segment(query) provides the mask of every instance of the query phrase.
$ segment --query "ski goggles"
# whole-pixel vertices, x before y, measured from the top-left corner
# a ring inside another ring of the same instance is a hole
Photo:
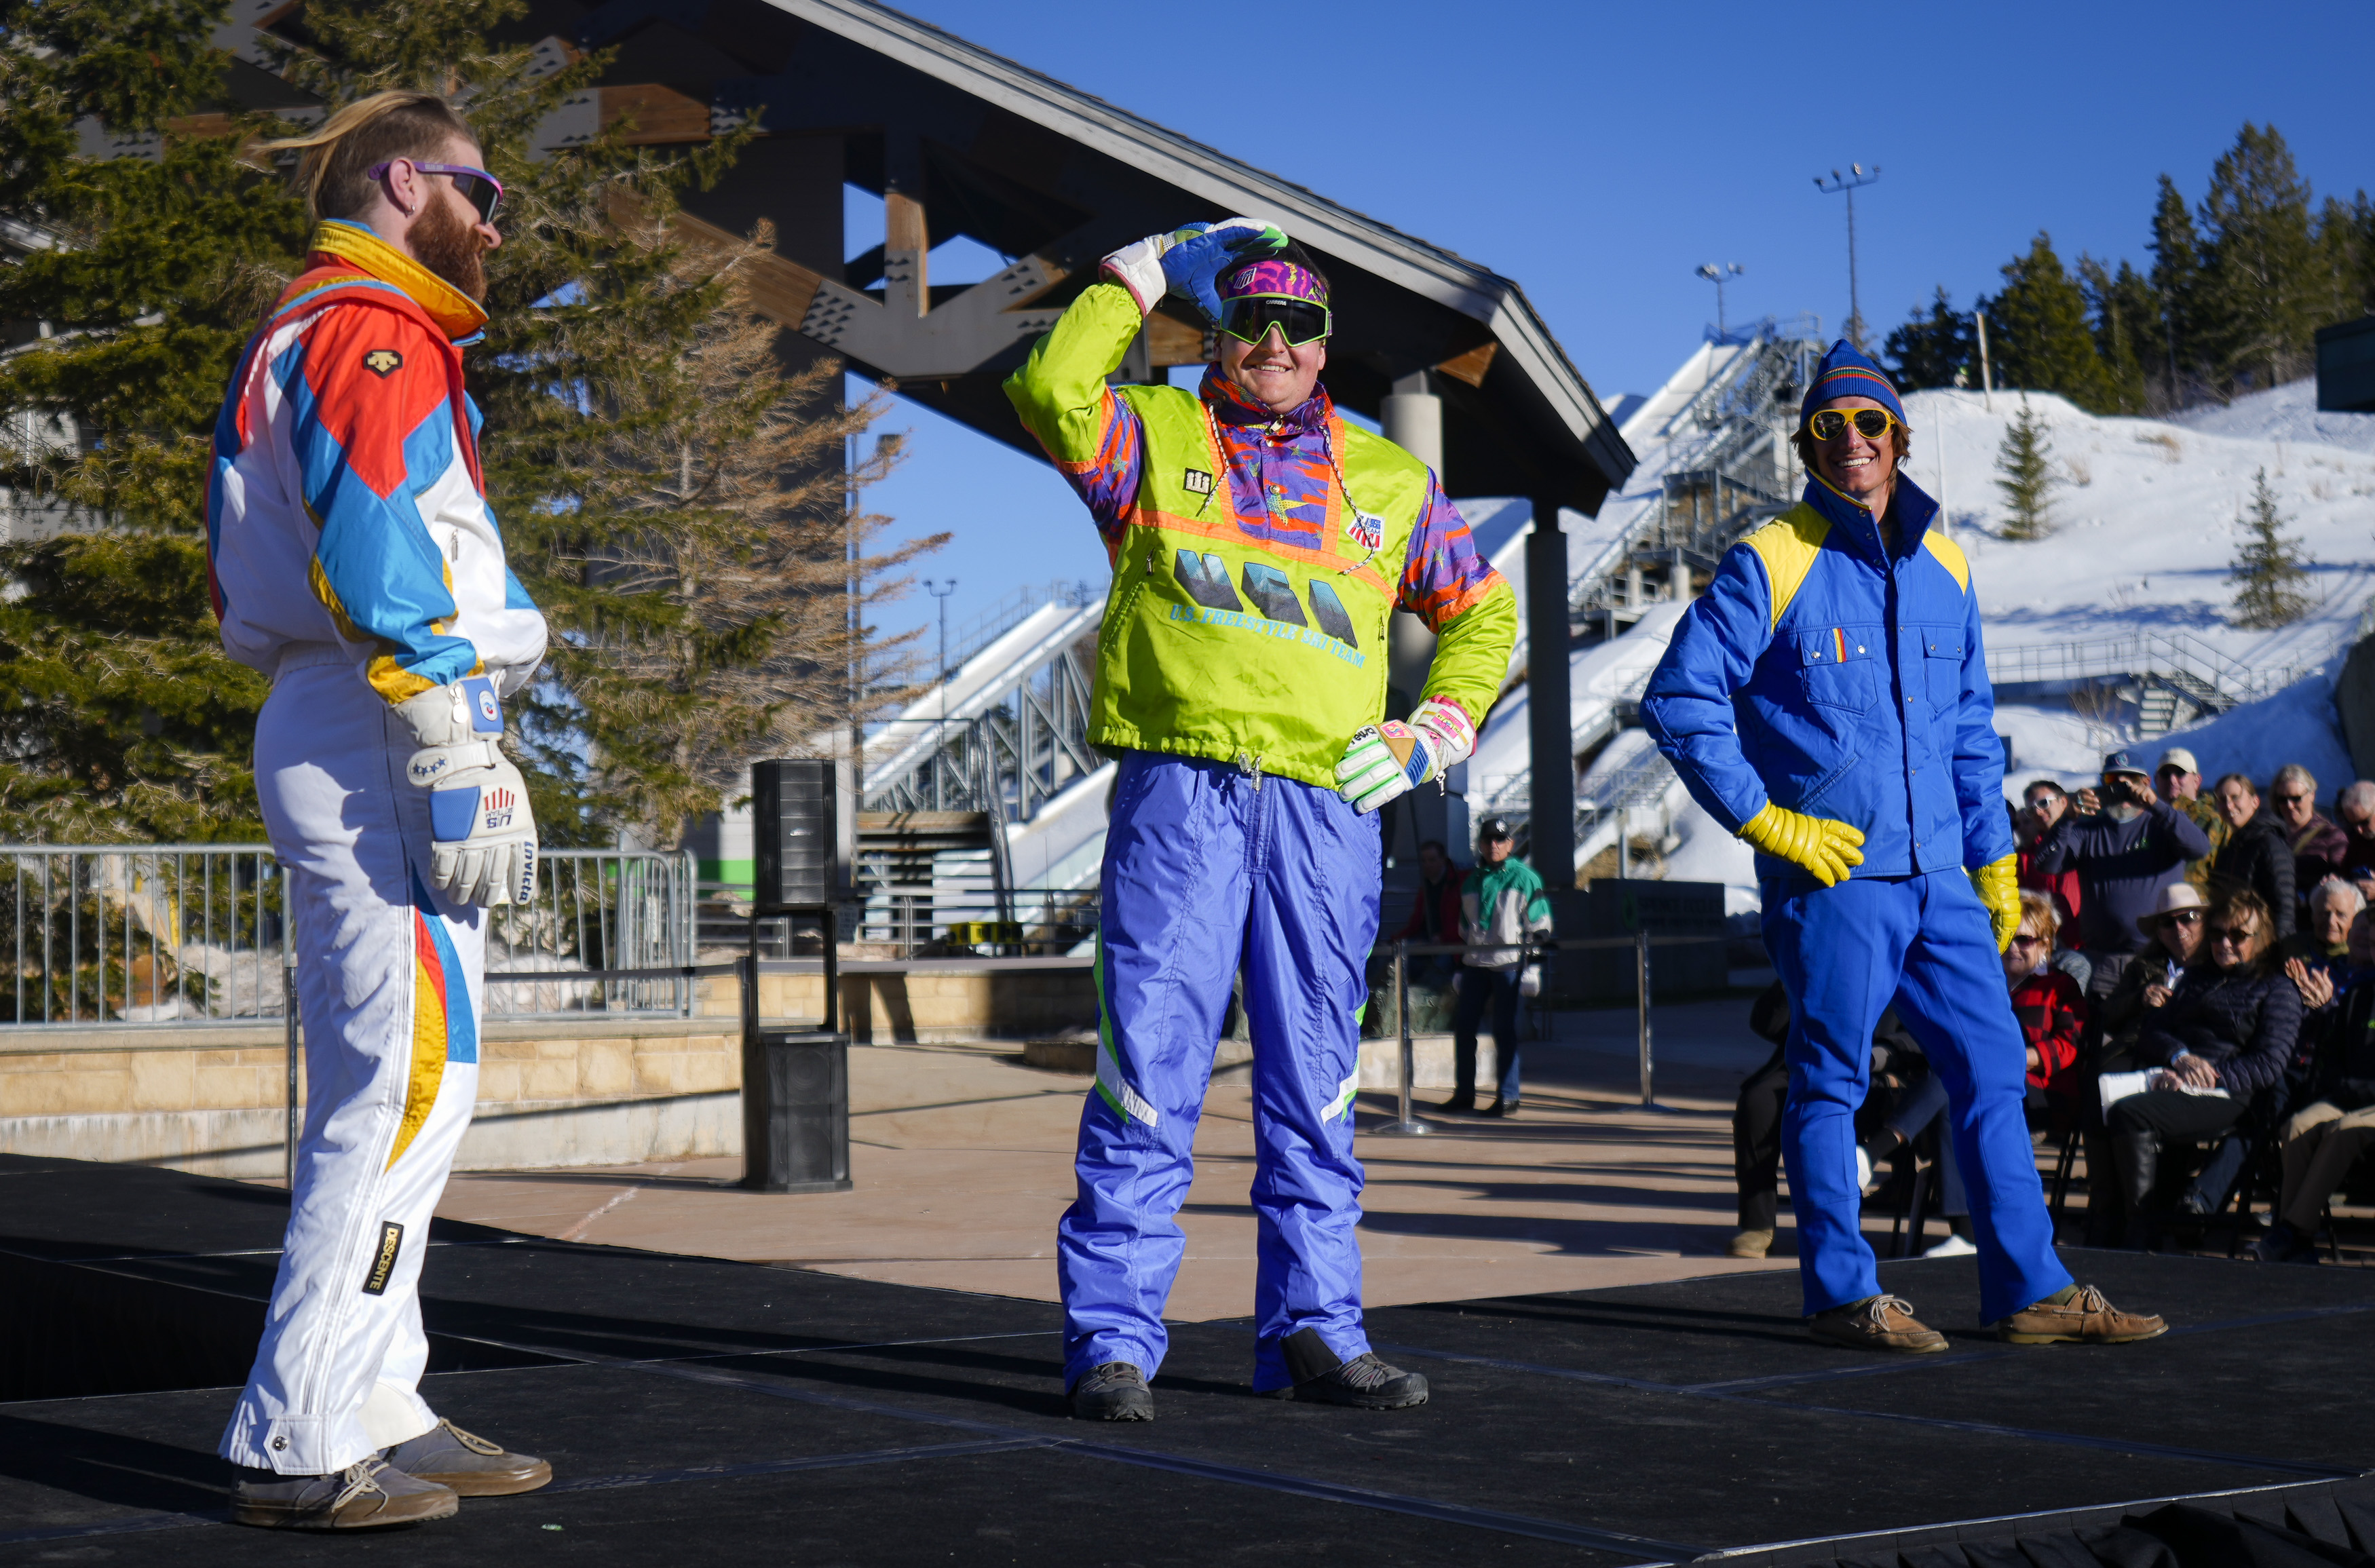
[[[1263,294],[1235,297],[1223,301],[1221,328],[1231,336],[1248,344],[1258,345],[1274,326],[1288,346],[1302,346],[1327,338],[1332,331],[1332,313],[1327,306],[1290,296]]]
[[[407,159],[419,172],[444,175],[452,179],[457,191],[477,213],[480,221],[491,223],[502,195],[502,185],[490,172],[474,167]],[[375,181],[381,180],[395,159],[372,165],[365,171],[365,178]]]
[[[1851,419],[1856,430],[1870,441],[1879,441],[1897,420],[1885,410],[1878,408],[1862,408],[1852,410],[1824,408],[1814,413],[1807,421],[1807,428],[1816,441],[1828,442],[1841,438]]]

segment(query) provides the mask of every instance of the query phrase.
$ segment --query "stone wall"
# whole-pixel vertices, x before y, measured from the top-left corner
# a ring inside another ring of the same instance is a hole
[[[703,981],[694,1019],[571,1020],[487,1025],[482,1032],[479,1098],[455,1168],[490,1170],[609,1164],[740,1153],[740,999],[731,979]],[[281,1031],[270,1029],[0,1030],[0,1149],[19,1153],[155,1164],[231,1177],[278,1176],[283,1170],[286,1052]],[[1094,1022],[1093,980],[1086,961],[939,961],[853,963],[842,974],[844,1024],[858,1044],[1024,1038]],[[822,965],[792,963],[762,972],[762,1015],[770,1021],[817,1018],[821,1013]]]

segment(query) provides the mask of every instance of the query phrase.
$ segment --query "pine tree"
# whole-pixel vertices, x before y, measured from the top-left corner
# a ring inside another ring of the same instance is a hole
[[[2056,393],[2094,412],[2110,411],[2118,396],[2087,325],[2086,298],[2062,265],[2047,233],[2039,231],[2027,253],[2004,265],[2005,289],[1986,303],[1995,375],[1999,385]]]
[[[1976,361],[1976,336],[1969,315],[1954,311],[1948,291],[1941,285],[1926,314],[1918,307],[1886,338],[1885,347],[1897,386],[1904,391],[1964,385],[1967,368]]]
[[[2353,205],[2330,195],[2322,206],[2315,227],[2315,242],[2321,257],[2318,279],[2323,291],[2316,301],[2315,313],[2318,326],[2355,318],[2368,311],[2366,282],[2368,276],[2366,210],[2369,199],[2362,190]]]
[[[2147,282],[2124,260],[2115,277],[2098,260],[2082,253],[2079,264],[2079,280],[2091,319],[2092,333],[2109,392],[2109,404],[2098,412],[2134,414],[2146,410],[2146,385],[2138,349],[2139,342],[2149,342],[2156,312]]]
[[[265,680],[220,655],[207,593],[203,513],[208,437],[222,389],[247,333],[300,257],[304,214],[278,180],[241,163],[239,137],[183,134],[189,117],[209,107],[229,60],[207,41],[219,6],[197,0],[125,0],[105,5],[6,0],[0,22],[0,207],[38,247],[0,271],[0,322],[44,324],[0,364],[0,430],[41,434],[0,449],[12,540],[0,548],[0,571],[15,586],[0,606],[0,831],[17,839],[196,840],[259,837],[249,760]],[[100,160],[78,156],[77,122],[92,116],[147,154]]]
[[[2200,213],[2201,226],[2210,239],[2204,277],[2208,336],[2215,377],[2227,392],[2273,386],[2306,374],[2311,366],[2319,302],[2334,298],[2329,261],[2313,241],[2310,187],[2300,178],[2286,143],[2273,124],[2260,129],[2246,122],[2233,148],[2218,159]]]
[[[839,444],[871,411],[844,410],[825,375],[793,383],[758,368],[752,318],[735,292],[735,251],[697,258],[671,239],[674,193],[715,175],[739,150],[739,136],[689,149],[629,147],[615,135],[530,162],[528,135],[553,107],[599,77],[601,56],[539,77],[528,50],[496,47],[489,34],[526,12],[524,0],[310,0],[277,68],[332,107],[388,87],[427,87],[462,102],[505,190],[504,245],[489,258],[489,340],[468,356],[473,391],[486,416],[481,462],[517,574],[549,612],[555,656],[524,706],[530,787],[548,843],[608,843],[718,804],[717,747],[797,704],[821,728],[846,727],[853,700],[838,674],[818,678],[785,645],[845,623]],[[0,270],[0,322],[53,323],[59,334],[0,359],[0,431],[47,433],[0,450],[0,500],[55,536],[0,546],[13,596],[0,598],[0,833],[18,838],[187,839],[258,837],[249,763],[263,680],[220,654],[207,591],[203,504],[214,415],[241,344],[301,261],[308,221],[279,171],[253,165],[243,148],[289,124],[224,108],[227,57],[208,44],[221,6],[195,0],[0,0],[0,214],[56,242]],[[693,452],[707,489],[679,493],[642,471],[625,480],[600,466],[627,450]],[[784,571],[786,603],[701,591],[717,561],[768,559]],[[661,768],[636,730],[667,713],[715,718]],[[148,157],[81,156],[77,124],[93,119]],[[623,585],[601,582],[602,561],[678,560],[687,567]],[[854,699],[861,714],[897,695],[894,659]],[[788,453],[807,466],[772,489],[749,476]],[[679,659],[661,703],[647,678],[659,646]],[[871,557],[857,565],[871,595],[896,589]],[[813,664],[840,670],[847,638],[820,642]],[[715,365],[741,364],[738,388],[721,390]]]
[[[2254,498],[2248,519],[2239,515],[2236,525],[2246,536],[2231,564],[2228,582],[2235,587],[2235,621],[2238,626],[2258,630],[2277,629],[2298,620],[2311,606],[2304,590],[2310,563],[2298,538],[2285,536],[2276,503],[2263,466],[2256,473]]]
[[[2043,538],[2054,531],[2050,513],[2049,492],[2055,480],[2050,468],[2050,427],[2023,396],[1998,452],[1996,486],[2004,498],[2007,513],[2001,536],[2023,542]]]
[[[2162,341],[2144,356],[2155,377],[2162,382],[2168,408],[2183,408],[2200,400],[2206,375],[2203,365],[2206,355],[2203,273],[2204,249],[2191,211],[2169,176],[2160,175],[2149,245],[2155,257],[2148,279],[2161,310]]]

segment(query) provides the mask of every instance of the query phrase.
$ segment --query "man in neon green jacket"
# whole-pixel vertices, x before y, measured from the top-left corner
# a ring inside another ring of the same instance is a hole
[[[1192,1140],[1231,984],[1242,970],[1255,1053],[1258,1392],[1385,1409],[1424,1402],[1425,1380],[1379,1362],[1362,1334],[1356,1226],[1362,1173],[1351,1148],[1365,959],[1377,925],[1381,872],[1377,808],[1465,759],[1506,670],[1516,631],[1515,601],[1424,464],[1343,420],[1317,382],[1332,322],[1326,276],[1272,225],[1237,218],[1150,237],[1115,253],[1006,385],[1019,414],[1092,510],[1115,571],[1099,643],[1091,740],[1121,760],[1102,878],[1098,1085],[1082,1110],[1076,1201],[1058,1226],[1058,1268],[1067,1315],[1065,1377],[1076,1416],[1152,1420],[1151,1378],[1168,1346],[1161,1317],[1185,1243],[1174,1217],[1192,1177]],[[1165,292],[1191,299],[1218,330],[1221,353],[1198,391],[1106,383]],[[1424,698],[1407,723],[1386,721],[1388,622],[1398,606],[1418,614],[1439,637]]]

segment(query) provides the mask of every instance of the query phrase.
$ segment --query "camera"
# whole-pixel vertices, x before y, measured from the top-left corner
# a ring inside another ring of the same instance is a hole
[[[2137,799],[2132,781],[2123,775],[2108,778],[2097,791],[2098,799],[2107,804],[2135,804]]]

